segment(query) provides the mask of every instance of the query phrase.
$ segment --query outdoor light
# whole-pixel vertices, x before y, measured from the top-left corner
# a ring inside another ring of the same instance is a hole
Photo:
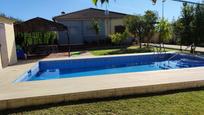
[[[166,1],[167,0],[162,0],[162,19],[164,19],[164,4]]]
[[[204,4],[200,2],[199,4],[199,2],[195,2],[183,0],[170,0],[173,1],[180,2],[187,3],[200,5],[204,5]],[[157,1],[158,0],[150,0],[154,3],[152,4],[155,5]],[[162,0],[162,2],[165,2],[167,0]]]
[[[183,0],[171,0],[174,1],[186,3],[193,4],[201,5],[204,5],[203,3],[195,2]]]

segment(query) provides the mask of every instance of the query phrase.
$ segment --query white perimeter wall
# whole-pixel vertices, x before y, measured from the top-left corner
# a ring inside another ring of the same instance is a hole
[[[1,45],[0,49],[1,55],[1,61],[0,59],[1,63],[0,66],[3,67],[7,67],[5,66],[9,65],[8,56],[7,46],[6,43],[5,26],[3,23],[0,23],[0,43]]]
[[[2,68],[2,62],[1,55],[1,51],[0,53],[0,71]]]
[[[1,52],[0,57],[1,57],[0,60],[0,68],[5,67],[9,65],[15,64],[17,61],[16,53],[15,38],[13,24],[0,23],[0,38],[1,50],[0,48]]]
[[[7,47],[8,55],[9,65],[15,64],[17,61],[16,51],[15,38],[14,29],[13,24],[5,24],[5,29],[6,39]]]

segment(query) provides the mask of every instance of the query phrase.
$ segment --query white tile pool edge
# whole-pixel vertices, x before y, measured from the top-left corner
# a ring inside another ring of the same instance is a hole
[[[38,63],[37,61],[35,65],[34,65],[29,69],[22,74],[23,75],[18,76],[16,80],[12,82],[14,83],[18,83],[23,81],[27,81],[25,80],[30,78],[26,77],[26,76],[30,76],[28,75],[29,73],[36,74],[39,70],[39,60]],[[32,77],[31,75],[30,77]]]
[[[66,58],[57,58],[47,59],[43,59],[37,62],[36,63],[34,66],[27,70],[20,76],[19,75],[15,81],[13,81],[13,83],[26,82],[35,82],[33,81],[27,81],[24,79],[30,79],[26,77],[29,73],[30,71],[33,75],[34,72],[34,74],[38,72],[39,68],[39,63],[45,61],[45,62],[48,61],[54,61],[69,60],[73,60],[94,59],[108,58],[115,57],[120,57],[133,56],[137,56],[152,55],[169,54],[173,54],[177,55],[177,53],[175,52],[166,52],[158,53],[152,52],[154,53],[147,53],[131,54],[115,55],[102,56],[90,57],[82,57]],[[147,72],[151,72],[168,71],[166,70],[152,70],[154,71],[149,71],[133,72],[129,72],[132,73],[136,73]],[[180,55],[182,55],[195,56],[195,57],[204,59],[204,57],[199,56],[195,55],[191,55],[183,53],[180,53]],[[71,79],[85,77],[96,77],[94,76],[79,76],[81,77],[65,78],[62,79]],[[171,70],[188,69],[191,69],[189,68],[179,68],[177,69],[168,69]],[[108,74],[104,75],[96,75],[98,76],[102,76],[113,75],[111,74]],[[127,73],[119,73],[115,75],[125,74]],[[201,68],[199,67],[190,67],[193,68]],[[55,79],[48,79],[51,80],[57,80]]]
[[[149,53],[138,53],[126,54],[112,55],[98,56],[93,56],[89,57],[91,56],[83,57],[75,57],[61,58],[55,58],[43,59],[39,61],[54,61],[57,60],[55,61],[60,60],[70,60],[85,59],[90,59],[95,58],[93,59],[102,58],[117,57],[133,56],[147,55],[158,54],[168,54],[177,53],[175,52],[162,52],[160,53],[153,52]]]
[[[98,56],[94,56],[80,57],[70,57],[64,58],[66,57],[60,58],[54,58],[42,59],[39,61],[52,61],[57,60],[55,61],[60,60],[71,60],[84,59],[88,59],[95,58],[93,59],[102,58],[117,57],[132,56],[148,55],[157,54],[177,54],[177,53],[181,54],[188,55],[188,53],[183,52],[183,53],[172,51],[170,52],[163,52],[159,53],[157,52],[143,53],[139,53],[125,54],[111,55]],[[204,57],[202,57],[198,55],[192,55],[195,56],[201,58],[203,58],[204,60]],[[191,55],[193,54],[190,54]]]

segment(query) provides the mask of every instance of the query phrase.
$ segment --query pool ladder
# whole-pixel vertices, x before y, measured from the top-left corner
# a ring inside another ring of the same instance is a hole
[[[168,61],[168,65],[170,62],[170,60],[177,56],[177,55],[181,54],[179,52],[176,52],[177,53],[170,57],[167,61]],[[190,47],[195,47],[194,43],[188,46],[183,50],[186,51],[188,48],[190,48]],[[194,51],[193,51],[194,52]],[[194,54],[194,53],[193,54]]]
[[[169,61],[178,55],[179,55],[179,52],[176,53],[176,54],[170,57],[167,61]],[[190,45],[185,48],[184,51],[191,47],[195,47],[194,44],[194,43]]]
[[[160,43],[158,47],[158,45],[154,46],[154,54],[160,58],[163,56],[161,55],[164,51],[165,54],[166,52],[163,42],[161,45]],[[156,52],[155,50],[156,48]],[[163,48],[163,52],[162,50]]]

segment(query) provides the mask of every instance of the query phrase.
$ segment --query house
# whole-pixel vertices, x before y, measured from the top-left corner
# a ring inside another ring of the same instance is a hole
[[[123,22],[124,17],[125,17],[128,15],[126,14],[115,12],[98,9],[93,8],[89,8],[87,9],[86,9],[78,11],[65,14],[63,11],[63,14],[59,16],[55,16],[53,19],[54,21],[62,24],[66,26],[69,30],[69,39],[68,41],[66,32],[59,32],[58,41],[59,44],[62,45],[70,43],[72,45],[82,45],[85,43],[90,43],[95,41],[98,39],[102,40],[106,40],[109,35],[117,32],[121,32],[125,30]],[[93,20],[97,20],[98,21],[100,30],[99,35],[97,35],[93,28],[92,23]]]
[[[13,21],[4,17],[1,17],[0,15],[0,69],[1,69],[9,65],[15,64],[17,61],[16,52],[15,39],[14,32]]]

